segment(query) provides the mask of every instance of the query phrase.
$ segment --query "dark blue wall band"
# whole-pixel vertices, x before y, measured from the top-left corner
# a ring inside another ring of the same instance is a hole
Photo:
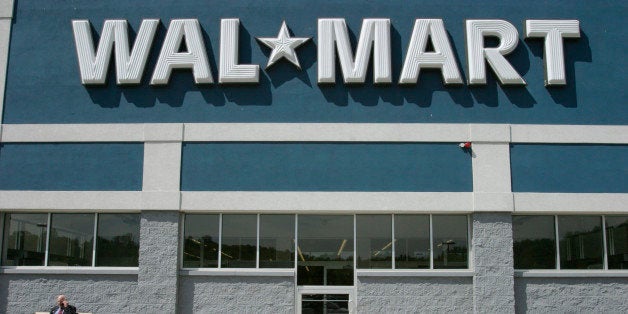
[[[0,144],[0,190],[82,190],[93,191],[97,190],[108,191],[138,191],[142,189],[143,153],[143,143],[63,143],[54,144],[42,143],[16,144]]]
[[[181,186],[182,191],[435,191],[468,192],[472,190],[471,157],[463,152],[455,143],[440,144],[392,143],[187,143],[183,145]]]
[[[395,0],[385,1],[331,0],[312,5],[310,1],[257,1],[240,0],[213,2],[187,0],[161,1],[150,4],[140,1],[105,0],[96,2],[89,0],[65,1],[19,0],[12,26],[6,92],[4,123],[108,123],[145,122],[365,122],[595,124],[623,125],[627,123],[625,73],[628,63],[625,54],[628,36],[625,25],[628,1],[521,1],[517,0],[489,1],[444,1],[437,0],[415,1]],[[486,86],[444,87],[439,71],[423,70],[418,85],[402,87],[394,83],[389,86],[373,86],[370,72],[365,85],[345,86],[339,76],[335,85],[319,86],[316,82],[317,18],[341,17],[346,19],[355,44],[364,18],[390,18],[392,26],[393,81],[397,83],[415,18],[442,18],[451,39],[459,68],[467,79],[464,31],[464,19],[505,19],[519,30],[520,39],[517,49],[506,57],[529,84],[525,87],[500,87],[490,69]],[[154,88],[148,85],[169,20],[176,18],[197,18],[203,29],[213,75],[217,81],[220,34],[220,18],[240,17],[240,62],[267,65],[269,51],[259,46],[254,38],[275,36],[284,18],[296,37],[314,37],[297,51],[304,72],[283,61],[260,73],[259,85],[195,85],[189,70],[176,71],[167,87]],[[104,19],[126,19],[136,33],[143,18],[158,18],[162,20],[141,85],[133,87],[116,87],[111,61],[107,87],[85,87],[81,86],[71,24],[71,19],[90,19],[96,34],[100,33]],[[543,83],[543,39],[523,39],[523,24],[526,19],[579,19],[582,38],[565,40],[567,86],[546,88]]]
[[[628,146],[624,145],[552,145],[518,144],[511,147],[512,192],[546,192],[569,193],[628,193]]]

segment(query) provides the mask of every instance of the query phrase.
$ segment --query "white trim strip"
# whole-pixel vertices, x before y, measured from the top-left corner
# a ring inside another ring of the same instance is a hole
[[[229,212],[233,211],[276,212],[302,213],[311,211],[325,213],[336,213],[340,212],[357,213],[394,213],[451,212],[468,213],[472,211],[473,197],[471,192],[375,192],[181,192],[181,207],[183,211],[191,212],[196,211],[214,211]]]
[[[47,211],[51,210],[55,211],[78,212],[92,211],[93,210],[101,212],[114,211],[138,211],[142,209],[142,199],[144,192],[130,192],[124,191],[120,192],[104,191],[0,191],[0,210],[27,211]]]
[[[179,271],[179,274],[183,276],[270,276],[291,277],[295,276],[295,269],[235,269],[224,268],[220,269],[214,268],[215,269],[200,268],[188,269],[186,268]]]
[[[358,277],[427,277],[473,277],[474,273],[473,271],[468,269],[454,270],[432,270],[428,269],[422,270],[402,270],[398,269],[394,270],[373,270],[357,269],[356,272]]]
[[[595,277],[609,277],[611,278],[628,277],[628,271],[624,270],[515,270],[515,277],[534,278],[572,278],[576,277],[580,278]]]
[[[0,268],[0,273],[5,274],[50,274],[59,275],[82,274],[107,275],[138,275],[138,267],[65,267],[43,266],[30,267],[28,266],[20,266],[18,267],[4,267]]]
[[[611,214],[628,212],[628,193],[513,193],[514,197],[514,213],[575,213],[579,214],[594,213],[594,214],[607,213]]]
[[[209,141],[226,142],[236,141],[305,142],[457,142],[471,141],[486,143],[578,143],[601,144],[628,144],[628,126],[620,125],[550,125],[504,124],[390,123],[145,123],[136,123],[124,124],[112,123],[110,124],[3,124],[1,138],[1,142],[151,142]]]
[[[511,143],[580,143],[603,144],[628,144],[628,126],[622,125],[532,125],[511,125]]]

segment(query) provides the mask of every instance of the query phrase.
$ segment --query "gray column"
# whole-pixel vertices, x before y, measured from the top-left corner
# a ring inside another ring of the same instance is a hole
[[[513,313],[515,304],[514,293],[513,241],[512,236],[512,217],[510,213],[474,213],[473,218],[473,235],[472,239],[474,272],[473,285],[473,300],[475,313]]]
[[[178,273],[179,215],[178,211],[143,211],[141,215],[138,285],[138,295],[136,299],[138,313],[175,313],[178,293]]]

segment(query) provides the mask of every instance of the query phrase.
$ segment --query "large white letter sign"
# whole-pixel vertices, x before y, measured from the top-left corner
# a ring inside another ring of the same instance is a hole
[[[354,61],[346,24],[344,19],[318,19],[318,83],[335,83],[335,45],[337,50],[345,83],[364,83],[372,47],[374,46],[374,63],[373,79],[374,83],[391,83],[392,79],[391,62],[390,19],[364,19]]]
[[[458,67],[442,19],[416,19],[414,27],[399,81],[400,84],[413,84],[417,83],[421,68],[432,68],[441,69],[444,84],[463,84],[462,78]],[[428,38],[431,39],[434,52],[426,52]]]
[[[97,50],[94,47],[89,20],[76,20],[72,21],[73,30],[81,77],[82,84],[105,84],[107,71],[111,57],[112,48],[115,40],[116,76],[118,85],[127,84],[140,84],[142,76],[159,21],[155,19],[144,19],[141,24],[131,54],[129,50],[128,29],[127,20],[105,20]]]
[[[510,84],[525,85],[525,82],[512,66],[504,57],[516,49],[518,42],[518,33],[515,27],[509,22],[502,20],[466,20],[466,38],[468,66],[469,76],[468,80],[470,85],[481,84],[486,84],[486,60],[495,73],[501,84]],[[484,36],[496,36],[500,41],[499,46],[494,48],[484,48]]]
[[[173,19],[170,23],[160,53],[150,84],[153,85],[167,85],[173,69],[180,68],[192,69],[194,80],[196,84],[207,83],[213,83],[211,72],[199,23],[197,19]],[[178,52],[184,37],[187,50],[187,52]]]
[[[545,38],[544,45],[545,73],[545,85],[565,85],[566,81],[563,42],[563,38],[580,38],[579,24],[579,20],[526,20],[524,28],[525,30],[526,38]]]
[[[219,83],[259,83],[259,65],[251,64],[238,64],[239,48],[239,19],[221,19],[220,59],[219,74]]]

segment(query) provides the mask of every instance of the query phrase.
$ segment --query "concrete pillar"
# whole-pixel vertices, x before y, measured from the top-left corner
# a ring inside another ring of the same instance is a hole
[[[143,211],[141,215],[138,284],[137,308],[142,313],[176,313],[178,292],[178,271],[179,215],[178,211]]]
[[[510,213],[474,213],[473,218],[473,234],[472,238],[474,271],[473,284],[473,301],[475,313],[514,313],[515,302],[514,291],[514,275],[512,225],[512,217]]]

